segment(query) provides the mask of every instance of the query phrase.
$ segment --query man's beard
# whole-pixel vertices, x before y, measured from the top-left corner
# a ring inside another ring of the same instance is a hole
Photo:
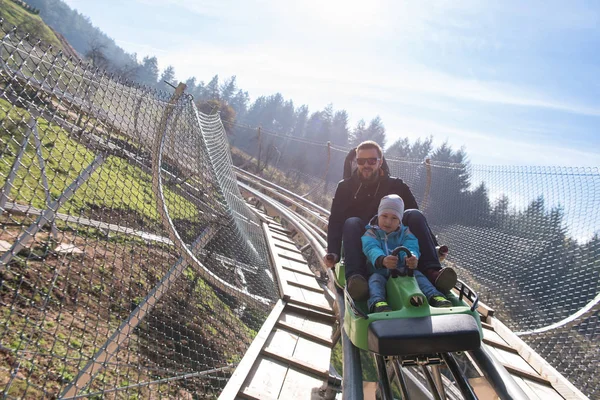
[[[365,184],[374,182],[377,180],[379,173],[378,175],[378,170],[371,170],[370,173],[369,177],[365,177],[362,172],[360,173],[359,174],[359,179],[361,183],[365,183]]]

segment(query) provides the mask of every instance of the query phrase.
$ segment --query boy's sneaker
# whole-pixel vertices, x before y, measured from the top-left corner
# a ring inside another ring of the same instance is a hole
[[[457,279],[457,275],[454,269],[450,267],[448,267],[438,270],[430,269],[426,271],[426,276],[434,285],[440,292],[444,293],[448,293],[456,285]]]
[[[393,310],[392,309],[388,304],[388,303],[384,301],[382,301],[375,303],[372,307],[371,313],[389,312]]]
[[[347,282],[347,288],[348,292],[354,301],[366,301],[369,296],[369,292],[368,283],[366,279],[360,274],[350,276]]]
[[[443,308],[447,308],[452,307],[452,303],[449,300],[442,296],[436,295],[434,295],[428,300],[431,307]]]

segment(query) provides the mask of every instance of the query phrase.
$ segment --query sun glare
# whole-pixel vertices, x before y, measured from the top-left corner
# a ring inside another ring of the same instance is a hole
[[[306,0],[297,4],[299,11],[310,20],[311,19],[321,24],[337,28],[343,27],[349,29],[363,29],[371,26],[375,24],[378,18],[379,5],[373,2],[350,0],[331,0],[327,1],[319,0]]]

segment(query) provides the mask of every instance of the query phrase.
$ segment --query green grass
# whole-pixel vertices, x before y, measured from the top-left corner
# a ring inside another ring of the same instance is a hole
[[[110,155],[106,160],[59,211],[71,215],[80,215],[91,209],[104,209],[121,210],[141,216],[144,222],[152,224],[160,221],[152,186],[151,176],[120,158]],[[56,199],[94,159],[97,155],[70,137],[68,133],[56,125],[39,117],[37,125],[42,144],[42,154],[45,161],[45,168],[52,198]],[[3,186],[11,169],[27,130],[27,121],[31,118],[26,111],[0,99],[0,156],[0,185]],[[46,208],[45,193],[41,178],[42,173],[35,150],[35,143],[31,135],[10,195],[11,200],[23,204],[30,204],[37,208]],[[165,188],[165,196],[171,218],[195,222],[200,217],[197,208],[190,202]]]
[[[203,298],[203,302],[210,313],[219,312],[223,320],[234,321],[238,322],[236,325],[241,327],[246,337],[252,339],[257,335],[257,332],[246,325],[238,318],[228,305],[224,304],[217,294],[203,279],[199,278],[192,268],[187,267],[184,272],[184,276],[189,280],[196,283],[194,290],[197,294]],[[219,331],[211,325],[207,320],[207,329],[211,331],[211,333],[215,334]],[[198,309],[206,308],[197,304]]]
[[[39,38],[58,49],[62,49],[62,46],[59,40],[54,33],[42,20],[38,15],[34,15],[18,5],[8,0],[0,0],[0,16],[7,22],[18,27],[22,30],[29,33],[33,36]]]

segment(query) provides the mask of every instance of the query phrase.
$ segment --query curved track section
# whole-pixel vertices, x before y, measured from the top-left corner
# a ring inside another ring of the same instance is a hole
[[[197,270],[201,272],[202,276],[209,282],[225,291],[236,293],[242,295],[257,306],[265,308],[270,304],[269,300],[242,290],[234,285],[232,285],[203,266],[191,250],[186,245],[179,234],[172,220],[165,198],[163,180],[163,154],[167,138],[167,134],[171,128],[169,126],[175,116],[175,106],[179,100],[190,102],[192,100],[188,96],[182,98],[184,85],[180,85],[165,112],[159,125],[159,129],[154,144],[152,153],[153,157],[152,167],[153,187],[154,193],[157,199],[157,205],[164,227],[169,234],[170,239],[181,253],[187,263],[195,266]],[[203,240],[207,233],[203,234],[200,240]]]

